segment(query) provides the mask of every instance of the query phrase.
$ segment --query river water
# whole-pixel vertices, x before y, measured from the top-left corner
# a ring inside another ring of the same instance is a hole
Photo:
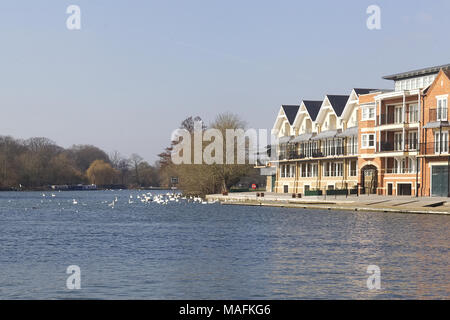
[[[327,211],[279,208],[232,206],[169,201],[167,205],[137,201],[136,196],[144,192],[124,190],[119,191],[67,192],[46,193],[38,192],[0,192],[0,299],[265,299],[419,299],[423,298],[450,299],[450,216]],[[66,286],[66,268],[71,265],[78,265],[81,271],[81,290],[69,290]],[[370,264],[380,267],[381,290],[367,289],[367,268]],[[109,205],[116,197],[117,201],[113,208]]]

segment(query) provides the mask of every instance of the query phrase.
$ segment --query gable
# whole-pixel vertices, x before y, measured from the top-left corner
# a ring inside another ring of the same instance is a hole
[[[283,105],[282,108],[291,126],[292,125],[293,125],[295,119],[300,106],[296,105]]]
[[[437,95],[441,94],[450,93],[450,71],[448,70],[442,70],[441,68],[441,70],[433,82],[424,92],[428,95]]]
[[[343,111],[344,110],[348,100],[349,100],[349,96],[345,95],[327,95],[327,97],[337,116],[340,117]]]

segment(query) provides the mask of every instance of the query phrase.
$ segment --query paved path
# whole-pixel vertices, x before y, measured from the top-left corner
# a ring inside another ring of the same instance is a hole
[[[450,198],[430,197],[398,196],[390,196],[364,195],[358,196],[354,195],[350,196],[315,196],[299,198],[294,198],[290,195],[271,193],[264,193],[264,197],[257,197],[255,192],[246,192],[244,193],[230,193],[227,197],[219,194],[213,195],[208,195],[206,199],[213,200],[218,200],[223,204],[266,206],[270,206],[300,208],[338,210],[367,211],[397,212],[406,213],[450,214]]]

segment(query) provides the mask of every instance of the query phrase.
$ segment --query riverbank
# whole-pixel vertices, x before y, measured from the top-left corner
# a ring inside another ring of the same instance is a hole
[[[206,200],[218,200],[221,204],[226,205],[257,206],[280,207],[307,209],[334,210],[356,211],[377,212],[390,212],[414,214],[433,214],[450,215],[450,198],[431,197],[393,196],[361,195],[363,196],[316,196],[300,198],[293,198],[289,195],[270,193],[265,193],[263,197],[258,197],[256,192],[247,192],[245,193],[238,193],[225,196],[219,194],[207,195]]]

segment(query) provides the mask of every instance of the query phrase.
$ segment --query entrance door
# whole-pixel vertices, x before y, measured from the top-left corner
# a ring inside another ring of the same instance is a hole
[[[393,194],[393,185],[394,184],[390,183],[388,185],[388,195],[392,196]]]
[[[277,175],[272,175],[271,184],[271,192],[275,192],[276,176]]]
[[[432,166],[431,181],[431,195],[434,196],[448,197],[448,166]]]
[[[284,185],[284,193],[288,193],[288,185]]]
[[[366,166],[361,169],[362,179],[363,193],[368,194],[376,194],[377,188],[377,170],[375,166],[369,165],[367,166]]]
[[[411,195],[411,184],[397,184],[397,195],[403,195],[401,196]]]

